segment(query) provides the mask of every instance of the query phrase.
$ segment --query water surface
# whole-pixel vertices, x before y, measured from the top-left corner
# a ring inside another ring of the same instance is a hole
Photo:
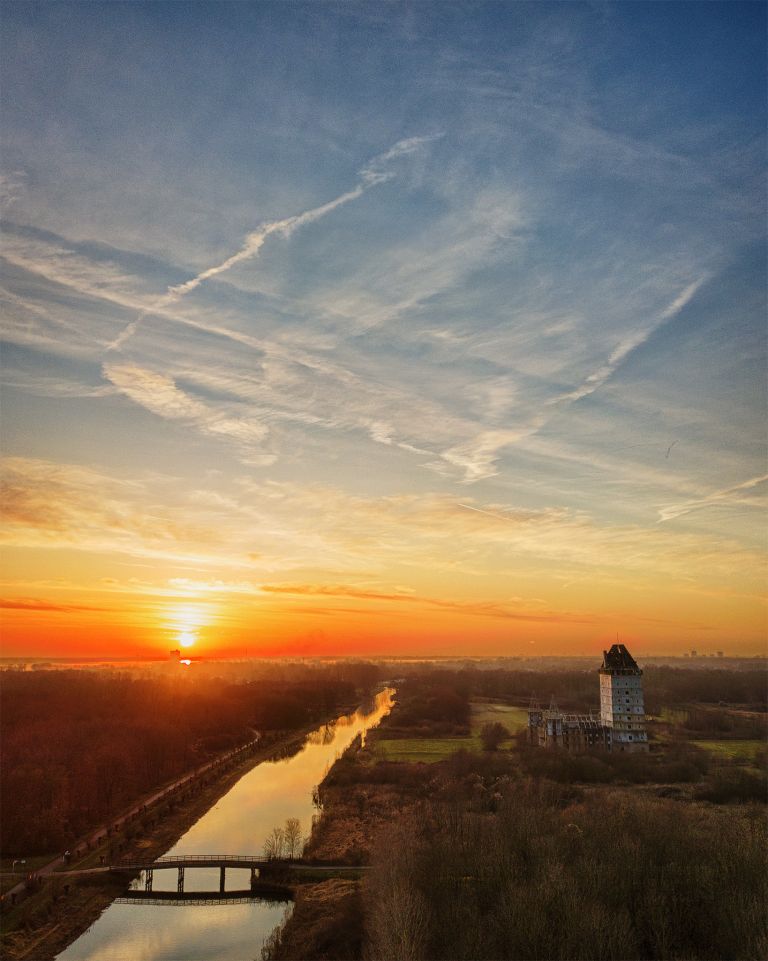
[[[388,689],[379,694],[370,707],[341,718],[310,733],[298,754],[286,759],[261,763],[247,773],[171,848],[167,855],[220,854],[261,856],[265,839],[274,827],[283,825],[287,817],[299,818],[304,838],[310,833],[314,811],[312,792],[336,758],[350,745],[354,738],[379,722],[391,710],[393,690]],[[249,903],[171,904],[113,903],[82,936],[57,956],[57,961],[259,961],[263,943],[283,918],[290,905],[258,900]],[[219,891],[219,869],[186,869],[185,890]],[[226,869],[226,888],[230,892],[249,888],[249,870]],[[176,870],[154,871],[153,891],[174,891],[177,883]]]

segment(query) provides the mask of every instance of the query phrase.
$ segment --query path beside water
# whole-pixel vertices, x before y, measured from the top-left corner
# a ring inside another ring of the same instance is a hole
[[[356,737],[377,724],[392,709],[392,689],[379,693],[371,707],[342,716],[310,733],[298,753],[289,758],[263,762],[248,772],[166,853],[170,856],[217,853],[257,856],[262,855],[264,840],[274,827],[282,826],[287,818],[298,818],[305,838],[310,833],[315,812],[312,793],[330,767]],[[260,900],[251,902],[166,904],[113,903],[85,933],[56,957],[60,961],[258,961],[264,941],[290,910],[290,904]],[[219,891],[218,869],[197,869],[188,873],[185,886],[190,890]],[[226,887],[230,892],[249,888],[249,870],[227,869]],[[152,890],[175,891],[175,872],[156,872]]]

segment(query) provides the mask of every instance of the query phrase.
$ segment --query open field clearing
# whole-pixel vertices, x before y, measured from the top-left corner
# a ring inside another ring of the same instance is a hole
[[[528,723],[528,714],[525,709],[498,702],[472,702],[471,707],[472,712],[471,721],[472,736],[478,736],[481,729],[486,723],[501,723],[513,735],[526,728]]]
[[[434,763],[445,759],[455,752],[461,750],[478,750],[480,746],[478,738],[422,738],[383,740],[376,740],[376,749],[384,760],[395,761]]]
[[[527,712],[523,709],[498,702],[484,701],[471,703],[471,733],[469,737],[432,738],[376,739],[376,748],[383,759],[394,761],[435,763],[443,760],[458,750],[483,751],[479,732],[486,723],[500,723],[506,727],[512,736],[527,726]],[[508,749],[514,745],[511,738],[501,743],[501,749]]]
[[[742,759],[751,763],[755,763],[757,751],[766,746],[766,742],[758,740],[696,740],[691,743],[701,748],[711,752],[716,756],[727,757],[733,759]]]

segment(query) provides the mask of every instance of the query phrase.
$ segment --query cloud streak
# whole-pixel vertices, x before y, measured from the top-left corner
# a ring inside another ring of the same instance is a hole
[[[104,375],[116,389],[137,404],[162,418],[184,421],[211,436],[230,439],[238,443],[245,452],[249,453],[251,449],[266,437],[268,428],[254,419],[233,417],[212,409],[179,388],[172,378],[134,364],[105,364],[103,368]],[[271,463],[274,459],[273,455],[261,453],[260,463]]]
[[[694,511],[706,508],[733,505],[764,509],[768,506],[768,500],[765,496],[751,497],[743,496],[745,492],[750,491],[762,484],[768,482],[768,474],[764,474],[749,479],[739,484],[719,490],[700,498],[668,506],[659,510],[660,522],[672,520]]]
[[[32,612],[69,613],[92,612],[101,612],[111,609],[100,607],[83,605],[59,604],[37,599],[26,598],[24,599],[0,599],[0,609],[15,610]]]
[[[680,312],[691,300],[707,278],[703,276],[686,286],[674,300],[663,309],[652,323],[627,335],[613,351],[606,362],[587,376],[577,388],[558,395],[547,401],[542,409],[530,416],[526,425],[516,429],[496,429],[484,431],[472,440],[442,452],[441,459],[464,472],[464,483],[473,483],[493,476],[498,473],[497,464],[500,454],[504,449],[536,434],[550,422],[555,413],[589,396],[602,387],[624,363],[631,354],[645,343],[666,323]],[[428,465],[440,473],[445,473],[445,468],[439,461]]]
[[[614,350],[606,363],[588,376],[578,388],[555,399],[554,404],[565,402],[573,403],[586,397],[602,387],[631,354],[641,346],[668,321],[678,314],[691,300],[707,278],[703,276],[691,283],[659,314],[657,319],[648,326],[630,334]]]
[[[477,601],[465,602],[422,596],[404,592],[388,593],[345,585],[329,585],[295,584],[293,585],[262,585],[261,590],[267,593],[317,597],[343,597],[371,601],[394,602],[402,602],[464,613],[471,616],[475,615],[537,623],[564,623],[587,624],[605,619],[600,616],[561,611],[525,611],[512,609],[502,603],[494,601]]]
[[[395,175],[393,171],[387,170],[387,165],[393,161],[415,153],[436,137],[415,137],[401,140],[388,150],[374,158],[359,172],[360,182],[352,189],[326,203],[293,216],[261,225],[258,229],[248,234],[241,249],[218,265],[208,268],[182,284],[169,287],[165,295],[140,313],[108,346],[108,351],[119,350],[133,335],[143,320],[155,311],[164,309],[183,298],[205,282],[228,271],[238,264],[257,257],[267,239],[274,234],[288,239],[299,228],[319,220],[340,207],[359,198],[369,189],[391,180]]]

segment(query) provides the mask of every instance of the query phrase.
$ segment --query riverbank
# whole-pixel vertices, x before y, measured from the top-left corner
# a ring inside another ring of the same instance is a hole
[[[11,961],[50,961],[81,935],[125,889],[127,880],[106,874],[76,881],[53,874],[32,894],[21,903],[4,911],[4,930],[0,944],[4,956]],[[297,753],[308,735],[317,725],[313,723],[249,754],[230,766],[212,769],[206,773],[203,780],[148,811],[139,831],[135,823],[128,823],[99,848],[92,850],[84,859],[67,866],[71,869],[99,865],[101,857],[153,859],[161,856],[212,807],[246,774],[258,764]]]
[[[407,814],[432,791],[433,779],[427,765],[381,761],[375,745],[378,735],[369,735],[365,748],[358,737],[331,768],[318,789],[322,810],[305,850],[305,857],[357,866],[368,866],[381,832]],[[362,957],[365,934],[364,904],[365,880],[336,878],[320,883],[302,885],[296,888],[293,911],[267,942],[262,956],[274,961],[352,961]]]
[[[316,884],[303,885],[296,889],[293,909],[286,921],[275,931],[265,946],[270,961],[331,961],[351,961],[362,956],[363,931],[360,881],[335,878]]]

